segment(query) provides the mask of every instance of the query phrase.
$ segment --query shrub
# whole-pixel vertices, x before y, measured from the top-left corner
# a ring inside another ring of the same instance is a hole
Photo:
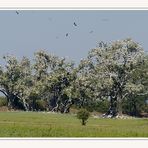
[[[87,121],[90,115],[88,111],[86,109],[82,109],[80,110],[79,110],[77,114],[77,118],[81,120],[81,124],[84,125],[86,125],[86,121]]]
[[[147,109],[148,107],[146,106],[148,106],[146,102],[146,97],[144,96],[136,96],[138,97],[128,98],[123,102],[123,113],[127,114],[131,116],[141,116],[141,113],[145,112],[146,114],[148,110]]]
[[[0,97],[0,107],[5,106],[7,106],[7,101],[5,97],[1,96]]]
[[[36,100],[35,106],[37,111],[38,110],[42,111],[46,110],[47,105],[45,101],[43,100]]]
[[[111,103],[107,100],[101,100],[97,101],[95,105],[94,110],[101,113],[106,113],[108,111],[110,104]]]

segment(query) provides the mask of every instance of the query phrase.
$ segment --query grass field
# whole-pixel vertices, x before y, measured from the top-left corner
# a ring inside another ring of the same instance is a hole
[[[81,126],[80,121],[77,119],[75,115],[66,115],[60,114],[29,112],[0,112],[0,137],[148,137],[148,119],[107,119],[89,118],[88,122],[86,126]]]

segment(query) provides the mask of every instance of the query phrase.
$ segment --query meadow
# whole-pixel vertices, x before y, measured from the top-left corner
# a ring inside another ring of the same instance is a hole
[[[148,137],[148,119],[139,119],[141,118],[133,119],[109,119],[95,118],[91,117],[89,118],[86,126],[82,126],[80,122],[76,117],[76,115],[72,114],[57,114],[53,113],[33,112],[0,112],[0,137]]]

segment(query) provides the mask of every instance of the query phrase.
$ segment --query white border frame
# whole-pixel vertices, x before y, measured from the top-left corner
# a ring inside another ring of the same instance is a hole
[[[0,0],[0,10],[83,10],[115,10],[148,10],[148,1],[146,0],[114,0],[62,0]],[[119,148],[132,147],[136,148],[143,147],[147,147],[148,145],[148,138],[95,138],[64,138],[60,137],[62,138],[0,138],[0,146],[2,146],[6,148],[8,147],[23,148],[30,147],[30,146],[38,148],[45,147],[55,147],[53,148],[60,147],[68,148],[71,147],[73,148],[78,147],[85,147],[85,148],[89,147],[98,148],[98,146],[105,148],[111,148],[109,147]]]
[[[31,7],[38,8],[58,8],[97,8],[95,7],[104,8],[139,8],[139,7],[142,8],[148,7],[148,1],[146,0],[0,0],[0,7],[3,8],[22,8],[20,7],[27,8],[33,8]]]

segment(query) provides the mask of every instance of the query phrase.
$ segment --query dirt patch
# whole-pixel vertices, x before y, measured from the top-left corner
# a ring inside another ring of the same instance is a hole
[[[0,112],[9,111],[7,106],[3,106],[1,107],[0,108]]]
[[[148,113],[142,113],[141,112],[140,117],[147,118],[148,118]]]

